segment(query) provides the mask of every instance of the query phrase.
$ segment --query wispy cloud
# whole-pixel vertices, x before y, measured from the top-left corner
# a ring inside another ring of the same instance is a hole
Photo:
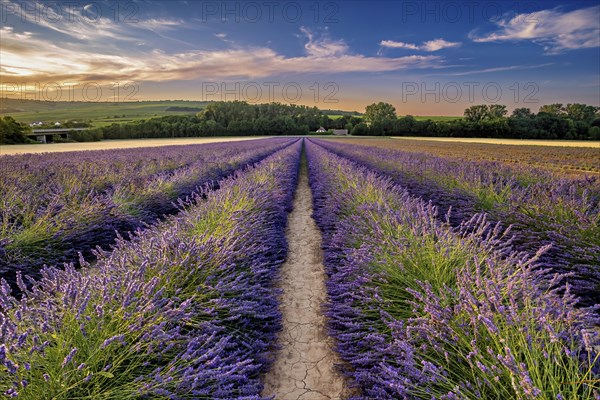
[[[490,42],[530,40],[543,46],[546,54],[558,54],[569,50],[600,47],[600,6],[586,8],[567,12],[556,9],[545,10],[524,14],[519,14],[510,18],[501,18],[494,22],[500,28],[496,31],[480,36],[475,30],[468,35],[474,42]]]
[[[152,18],[141,21],[141,26],[149,30],[155,31],[159,31],[172,30],[182,26],[185,23],[179,19]]]
[[[6,80],[14,83],[33,82],[90,82],[105,83],[131,81],[153,81],[157,82],[177,80],[243,78],[261,78],[286,74],[323,73],[325,64],[327,73],[362,72],[382,72],[416,68],[438,67],[442,61],[439,57],[414,55],[393,58],[385,57],[372,57],[351,53],[345,42],[318,35],[303,27],[302,31],[306,37],[305,56],[287,57],[267,47],[239,47],[217,50],[196,50],[172,53],[157,49],[147,52],[108,54],[89,49],[86,42],[69,46],[59,46],[45,38],[28,33],[28,41],[21,40],[23,33],[16,33],[12,28],[3,28],[3,44],[0,50]]]
[[[136,19],[137,22],[126,23],[122,21],[118,23],[106,16],[102,16],[102,12],[92,18],[83,12],[89,10],[93,2],[79,9],[76,2],[70,3],[71,7],[63,6],[58,3],[54,4],[60,8],[59,12],[53,7],[53,3],[45,4],[38,2],[31,2],[23,1],[19,2],[4,0],[6,4],[17,15],[21,15],[21,18],[31,24],[60,33],[78,41],[95,41],[103,39],[111,39],[111,41],[140,42],[143,35],[139,32],[150,31],[162,37],[168,38],[161,33],[185,26],[183,21],[179,19],[159,18]],[[39,10],[44,10],[42,18],[39,14]]]
[[[81,10],[77,10],[76,7],[61,7],[60,13],[50,4],[45,4],[38,2],[18,2],[7,0],[5,4],[18,15],[29,23],[60,33],[79,40],[88,40],[100,38],[108,38],[118,40],[133,40],[129,36],[125,34],[124,26],[114,23],[108,18],[100,16],[94,20],[83,18],[81,14]],[[44,10],[44,15],[40,18],[39,10]]]
[[[457,47],[461,45],[461,42],[450,42],[440,38],[424,42],[420,45],[409,43],[390,40],[383,40],[380,42],[380,46],[388,48],[403,48],[413,50],[432,52],[447,48]]]
[[[342,40],[333,40],[326,36],[318,38],[312,31],[305,27],[301,27],[301,32],[306,36],[308,40],[304,47],[310,56],[321,57],[338,56],[347,53],[349,49],[346,43]]]
[[[227,34],[222,32],[220,33],[218,33],[214,34],[214,36],[222,41],[231,45],[235,45],[235,43],[233,40],[229,39]]]
[[[542,63],[544,64],[530,65],[516,65],[497,67],[488,68],[476,70],[464,71],[452,73],[447,73],[446,76],[463,76],[480,74],[491,73],[506,71],[521,70],[534,69],[541,68],[549,66],[554,65],[554,63]]]

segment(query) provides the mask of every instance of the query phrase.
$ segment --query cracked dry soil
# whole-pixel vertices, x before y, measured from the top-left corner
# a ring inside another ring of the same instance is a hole
[[[263,396],[275,396],[276,400],[300,399],[309,400],[342,399],[349,397],[350,393],[344,377],[336,370],[335,365],[340,362],[333,348],[333,340],[326,332],[326,319],[320,307],[326,300],[325,274],[322,262],[321,233],[312,218],[312,198],[308,180],[306,158],[303,156],[298,184],[293,205],[293,210],[289,216],[286,233],[289,245],[288,257],[282,268],[278,285],[283,291],[280,300],[280,307],[283,317],[283,327],[278,339],[280,347],[275,355],[275,360],[270,370],[263,379],[265,386]]]

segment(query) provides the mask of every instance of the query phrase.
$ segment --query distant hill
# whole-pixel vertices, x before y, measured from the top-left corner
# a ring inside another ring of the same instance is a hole
[[[202,110],[210,102],[176,100],[125,102],[59,102],[13,99],[1,98],[0,103],[0,116],[10,115],[18,121],[28,123],[39,121],[46,122],[73,120],[91,121],[94,126],[103,126],[118,123],[176,114],[194,114]]]
[[[202,108],[192,107],[184,107],[176,106],[166,107],[165,111],[174,112],[192,112],[196,113],[202,110]]]
[[[347,116],[361,116],[362,114],[357,111],[346,111],[340,110],[324,109],[326,110],[321,110],[324,115]]]
[[[92,125],[99,127],[119,123],[123,123],[143,119],[173,115],[195,114],[203,110],[211,102],[203,101],[169,100],[129,102],[82,102],[78,101],[68,102],[59,102],[0,98],[0,115],[4,116],[9,115],[20,122],[29,123],[40,121],[48,123],[57,121],[63,122],[67,120],[86,121],[91,121]],[[361,116],[358,111],[328,110],[322,110],[324,115],[337,116],[347,115],[352,116]]]

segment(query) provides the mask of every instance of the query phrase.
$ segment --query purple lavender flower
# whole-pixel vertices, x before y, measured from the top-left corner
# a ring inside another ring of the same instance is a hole
[[[72,361],[73,357],[74,357],[78,350],[77,347],[74,347],[70,352],[64,359],[61,366],[63,368]]]

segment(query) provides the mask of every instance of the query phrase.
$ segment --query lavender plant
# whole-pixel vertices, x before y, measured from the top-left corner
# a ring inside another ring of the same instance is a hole
[[[533,254],[513,251],[511,233],[479,213],[455,227],[438,219],[436,207],[410,194],[390,179],[329,151],[311,140],[306,146],[315,207],[314,217],[323,231],[329,300],[327,307],[331,332],[337,340],[338,350],[350,367],[345,372],[353,377],[362,390],[361,398],[394,399],[499,399],[595,399],[600,393],[597,321],[595,310],[577,307],[578,298],[572,294],[567,275],[539,267],[539,259],[548,248]]]
[[[172,214],[178,210],[177,199],[189,196],[203,186],[210,185],[241,167],[259,161],[288,143],[286,139],[270,139],[254,142],[221,143],[189,146],[171,146],[160,148],[78,152],[57,154],[28,155],[0,157],[0,170],[3,178],[0,184],[0,275],[14,283],[17,270],[32,275],[45,264],[77,261],[79,251],[89,258],[94,247],[112,244],[118,232],[124,234],[150,223],[165,214]]]
[[[286,256],[285,226],[297,178],[301,144],[297,141],[249,168],[219,182],[219,190],[196,194],[180,213],[136,234],[130,241],[119,239],[114,252],[99,251],[97,264],[77,270],[71,264],[63,268],[47,267],[42,270],[42,278],[26,284],[20,273],[17,279],[24,296],[18,300],[10,294],[11,287],[2,279],[0,299],[0,392],[6,396],[27,399],[119,399],[126,398],[219,399],[232,398],[259,399],[261,389],[259,375],[268,363],[265,353],[281,324],[272,279]]]
[[[426,154],[404,152],[367,146],[351,145],[330,141],[317,141],[323,146],[337,154],[364,165],[383,175],[390,177],[395,183],[404,187],[413,195],[432,202],[439,210],[440,219],[444,220],[450,210],[449,221],[455,228],[478,212],[486,212],[491,221],[513,226],[514,241],[513,245],[516,250],[534,253],[541,247],[552,245],[540,258],[538,263],[541,267],[568,274],[572,289],[582,300],[582,304],[590,306],[600,301],[600,179],[590,176],[582,178],[560,178],[547,171],[526,167],[510,167],[496,162],[458,162]]]

